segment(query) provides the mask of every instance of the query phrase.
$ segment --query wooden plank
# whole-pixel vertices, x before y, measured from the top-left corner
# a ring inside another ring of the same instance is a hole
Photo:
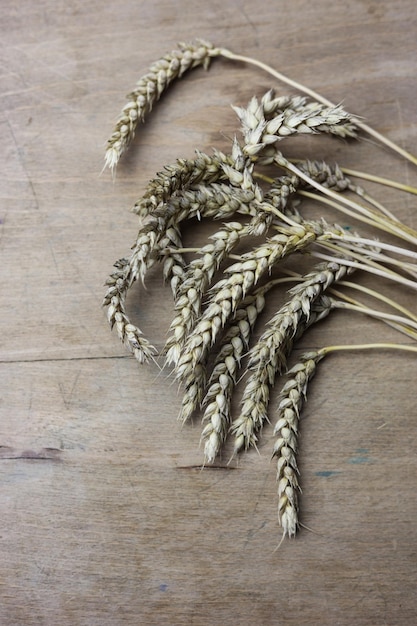
[[[229,465],[230,445],[214,467],[201,469],[200,420],[181,428],[176,419],[181,399],[174,382],[154,364],[140,368],[110,332],[101,305],[105,280],[115,260],[128,253],[136,235],[137,219],[128,211],[154,173],[177,158],[215,147],[226,151],[238,126],[230,104],[245,105],[253,93],[260,95],[273,84],[268,76],[246,65],[216,60],[208,73],[198,69],[178,83],[158,106],[119,165],[115,179],[102,170],[104,146],[125,96],[149,64],[181,41],[199,36],[264,61],[365,118],[373,126],[413,153],[416,143],[415,86],[416,18],[413,0],[341,3],[293,1],[283,8],[274,3],[129,2],[109,3],[43,0],[16,4],[7,0],[2,5],[2,72],[0,76],[1,241],[0,366],[2,384],[0,410],[0,624],[14,625],[213,624],[391,624],[414,624],[417,611],[414,589],[417,537],[415,355],[385,351],[333,355],[321,362],[303,414],[300,443],[301,521],[305,526],[294,540],[279,543],[272,427],[266,425],[259,447]],[[416,172],[404,160],[364,139],[355,146],[311,139],[289,143],[288,155],[327,159],[413,184]],[[399,340],[394,331],[377,322],[336,311],[326,323],[313,329],[297,347],[297,352],[331,343]],[[156,268],[149,277],[148,291],[135,287],[128,306],[160,350],[174,312],[169,292]],[[415,202],[410,195],[370,187],[403,220],[417,229]],[[383,291],[415,311],[415,294],[385,282]],[[185,241],[205,241],[211,226],[187,227]],[[268,305],[270,314],[284,296],[278,292]],[[368,277],[363,283],[383,285]]]

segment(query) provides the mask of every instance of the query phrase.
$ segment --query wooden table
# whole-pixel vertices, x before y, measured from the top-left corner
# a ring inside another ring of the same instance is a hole
[[[417,13],[414,0],[247,2],[149,1],[3,0],[1,11],[1,290],[0,553],[0,623],[5,626],[54,625],[120,626],[125,624],[232,625],[403,625],[416,623],[417,523],[417,427],[415,354],[398,352],[336,353],[322,363],[303,415],[300,451],[302,528],[296,538],[279,543],[272,427],[265,428],[259,447],[228,466],[228,454],[201,472],[200,422],[181,428],[176,419],[181,400],[175,384],[153,364],[140,367],[110,332],[101,303],[113,262],[128,253],[137,231],[137,219],[129,210],[151,177],[167,163],[213,147],[226,150],[238,127],[230,103],[242,106],[274,85],[283,95],[292,91],[253,67],[217,59],[208,73],[197,69],[168,92],[119,165],[115,179],[102,169],[104,147],[125,97],[152,62],[181,42],[198,36],[263,61],[346,107],[410,152],[416,151],[417,128],[415,75]],[[416,185],[416,170],[407,161],[367,139],[351,144],[313,139],[289,144],[290,155],[306,154]],[[409,341],[380,322],[339,311],[304,337],[296,352],[337,342]],[[157,269],[150,274],[147,291],[135,289],[130,304],[149,337],[162,349],[173,311],[170,293]],[[372,192],[410,226],[417,228],[415,198],[391,189],[371,186]],[[415,311],[416,297],[410,290],[378,282],[384,292]],[[203,223],[199,237],[210,231]]]

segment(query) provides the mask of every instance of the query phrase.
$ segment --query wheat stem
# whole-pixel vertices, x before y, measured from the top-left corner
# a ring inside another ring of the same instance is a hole
[[[353,283],[349,281],[340,281],[338,286],[343,286],[358,290],[379,300],[385,303],[402,313],[407,317],[417,322],[417,316],[410,311],[393,300],[374,290],[362,285],[358,283]],[[358,302],[341,293],[336,291],[332,288],[332,292],[338,297],[342,297],[346,300],[352,302],[352,304],[358,304]]]
[[[365,258],[363,263],[359,261],[352,261],[343,256],[333,256],[324,254],[316,250],[310,250],[311,255],[324,260],[337,262],[353,268],[360,269],[371,273],[397,282],[415,290],[417,289],[417,281],[412,281],[394,272],[382,267],[375,263],[373,263]],[[355,253],[350,253],[353,258]]]
[[[343,254],[347,259],[351,258],[356,259],[366,264],[371,268],[375,268],[382,271],[393,280],[397,280],[403,283],[404,278],[397,272],[386,267],[382,263],[398,266],[405,271],[408,271],[411,275],[415,276],[415,267],[407,263],[398,261],[380,253],[375,252],[371,249],[363,248],[360,246],[347,245],[340,241],[335,242],[328,239],[316,242],[323,248]],[[417,281],[414,281],[415,288],[417,288]],[[373,261],[373,259],[377,259],[382,262]]]
[[[368,173],[348,168],[341,167],[342,171],[348,175],[380,184],[385,186],[390,187],[412,194],[417,195],[417,188],[389,179]]]
[[[335,233],[334,238],[343,242],[351,242],[360,245],[374,247],[378,247],[378,249],[382,249],[397,254],[409,257],[417,260],[417,252],[411,250],[406,248],[400,247],[377,240],[368,239],[357,235],[352,235],[344,230],[343,233],[339,234]]]
[[[379,343],[375,343],[357,344],[333,345],[327,346],[318,350],[318,353],[323,356],[336,351],[356,351],[380,349],[395,350],[400,350],[413,352],[417,352],[417,346],[405,344],[391,343]]]
[[[337,301],[332,299],[332,303],[334,307],[341,309],[350,310],[366,314],[379,319],[393,321],[405,327],[411,327],[417,330],[417,323],[411,320],[404,317],[375,310],[368,307],[362,305],[354,304],[347,302],[343,302]]]

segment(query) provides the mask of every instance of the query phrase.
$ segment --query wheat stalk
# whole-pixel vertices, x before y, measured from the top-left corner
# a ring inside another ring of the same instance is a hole
[[[340,107],[329,106],[314,102],[308,102],[305,97],[273,98],[273,92],[269,91],[260,101],[254,96],[246,108],[233,107],[241,123],[241,129],[244,139],[243,154],[264,164],[272,164],[276,151],[273,145],[287,137],[297,134],[309,134],[326,133],[336,135],[343,138],[350,137],[356,137],[356,128],[351,116]]]
[[[104,165],[114,169],[123,153],[133,139],[137,125],[152,109],[153,105],[172,82],[189,70],[199,66],[208,67],[212,58],[220,56],[231,60],[249,63],[260,68],[284,83],[293,87],[324,106],[337,111],[338,107],[315,91],[293,80],[256,59],[234,53],[226,48],[219,48],[204,40],[198,39],[194,42],[179,44],[179,49],[167,54],[152,65],[148,73],[139,80],[135,88],[128,97],[128,102],[123,108],[112,134],[107,143]],[[352,124],[373,137],[411,162],[417,165],[417,158],[412,155],[355,117],[350,120]],[[273,102],[272,94],[268,99]]]
[[[273,457],[277,457],[278,507],[278,517],[283,530],[283,536],[295,536],[298,526],[298,497],[297,493],[300,489],[297,476],[298,472],[296,457],[297,451],[298,429],[299,416],[306,397],[309,382],[316,372],[317,365],[326,355],[336,351],[356,351],[380,349],[388,350],[392,349],[417,352],[417,346],[387,343],[369,343],[371,344],[343,345],[333,345],[303,354],[298,362],[287,372],[287,381],[280,392],[278,402],[278,414],[276,423],[274,427],[274,433],[277,437],[273,449]],[[371,310],[367,311],[372,314]]]
[[[250,350],[248,368],[253,369],[262,363],[273,361],[276,355],[283,352],[280,346],[284,345],[286,337],[294,338],[297,333],[298,324],[302,318],[308,321],[313,303],[330,285],[344,277],[350,271],[347,267],[334,262],[321,263],[306,275],[300,278],[300,282],[288,292],[291,297],[273,316],[267,323],[267,328],[261,336],[258,343]],[[279,359],[279,372],[286,365],[282,355]],[[270,385],[275,381],[272,377]]]
[[[125,304],[127,293],[135,281],[139,278],[144,282],[146,274],[152,265],[165,254],[171,252],[172,245],[166,248],[171,234],[173,238],[170,243],[175,245],[175,241],[179,241],[179,234],[174,235],[179,216],[175,205],[168,202],[173,195],[190,184],[203,181],[210,183],[227,176],[224,171],[226,165],[229,177],[238,172],[233,167],[239,157],[236,151],[238,147],[236,143],[230,156],[217,151],[211,157],[199,151],[195,159],[178,159],[175,164],[166,166],[148,185],[144,195],[135,205],[133,211],[138,214],[143,223],[139,231],[129,259],[121,259],[118,263],[123,266],[123,270],[112,274],[107,283],[109,287],[102,304],[109,307],[108,318],[112,327],[116,327],[119,336],[140,362],[148,361],[154,351],[153,346],[144,338],[141,330],[132,323],[126,311]],[[175,268],[181,275],[183,263],[177,252]],[[176,289],[178,281],[174,280],[171,288]],[[167,266],[165,272],[167,276],[170,271]]]
[[[118,269],[106,281],[108,288],[103,303],[107,308],[107,315],[111,328],[115,327],[121,340],[134,355],[137,360],[142,363],[151,360],[156,352],[154,347],[143,335],[142,331],[136,326],[130,322],[125,310],[125,299],[127,291],[134,281],[128,259],[120,259],[114,266]]]
[[[295,536],[298,526],[298,497],[299,485],[297,476],[298,470],[296,459],[298,427],[298,422],[302,405],[306,397],[307,385],[315,373],[318,362],[323,358],[324,354],[318,351],[312,351],[302,355],[301,359],[288,372],[288,378],[279,395],[278,402],[278,412],[277,421],[274,428],[276,439],[273,449],[273,456],[277,457],[278,507],[278,517],[283,530],[283,536]]]
[[[123,108],[111,136],[107,142],[105,157],[105,165],[114,169],[120,158],[127,148],[134,137],[136,128],[139,122],[144,121],[145,117],[152,109],[154,104],[173,81],[181,77],[189,70],[199,66],[208,68],[211,58],[217,54],[216,49],[208,42],[200,39],[193,43],[179,44],[179,48],[166,55],[152,64],[148,72],[138,81],[135,89],[127,96],[128,101]]]
[[[401,221],[383,205],[372,196],[362,187],[352,182],[348,175],[353,171],[342,168],[337,164],[331,167],[323,161],[299,160],[292,159],[291,162],[297,165],[297,167],[316,182],[325,187],[340,192],[348,190],[359,196],[391,220],[399,222]],[[393,183],[393,181],[386,181],[386,184]],[[352,172],[358,174],[360,172]]]
[[[251,371],[242,396],[240,414],[232,423],[230,431],[234,437],[234,446],[233,455],[235,456],[242,450],[246,450],[250,447],[256,447],[259,432],[268,418],[268,407],[270,399],[271,381],[275,380],[277,372],[281,372],[293,345],[294,338],[286,336],[281,348],[279,357],[275,356],[273,361],[265,361]],[[311,307],[308,319],[304,318],[298,322],[296,338],[300,337],[310,326],[325,318],[333,308],[331,299],[323,295],[318,297]]]

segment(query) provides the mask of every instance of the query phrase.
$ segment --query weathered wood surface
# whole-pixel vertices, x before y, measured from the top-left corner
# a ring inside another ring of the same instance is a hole
[[[178,156],[192,156],[194,149],[226,148],[237,126],[230,102],[240,105],[273,85],[269,77],[249,67],[216,60],[208,74],[199,69],[176,86],[158,107],[118,169],[115,182],[102,168],[104,144],[126,95],[151,62],[181,41],[200,36],[265,61],[366,118],[376,128],[410,151],[416,150],[416,9],[414,0],[382,0],[264,2],[106,1],[3,0],[1,10],[0,142],[1,253],[0,588],[0,623],[9,626],[33,625],[246,624],[406,625],[416,621],[417,521],[417,425],[415,356],[403,353],[336,354],[322,364],[304,413],[300,454],[303,490],[302,521],[309,528],[274,551],[281,537],[276,518],[275,471],[270,459],[272,432],[267,427],[258,452],[244,454],[238,466],[227,466],[227,454],[218,465],[223,468],[201,470],[200,423],[181,429],[175,420],[181,397],[155,366],[139,367],[109,331],[102,307],[103,283],[115,260],[127,253],[136,234],[137,220],[128,210],[153,174]],[[416,170],[400,158],[366,140],[354,146],[315,140],[297,144],[310,154],[416,184]],[[327,323],[311,332],[299,347],[399,338],[381,323],[337,313]],[[133,302],[145,330],[161,348],[172,313],[169,293],[156,271],[151,277],[147,295],[136,290]],[[412,196],[379,189],[375,192],[403,219],[417,228],[416,203]],[[415,311],[415,296],[387,285],[394,297]]]

